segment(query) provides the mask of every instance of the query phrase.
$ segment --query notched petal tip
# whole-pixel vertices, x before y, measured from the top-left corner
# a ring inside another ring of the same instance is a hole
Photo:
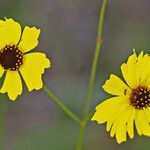
[[[23,62],[25,63],[20,68],[20,72],[27,86],[29,91],[32,91],[33,89],[38,90],[42,88],[43,86],[42,75],[45,71],[45,69],[50,67],[50,63],[51,64],[49,59],[45,57],[47,56],[43,53],[38,52],[34,52],[34,53],[25,54],[24,57],[25,60],[27,60]],[[35,75],[36,73],[36,77]]]
[[[26,27],[24,28],[22,36],[20,42],[18,46],[23,52],[24,53],[25,53],[33,49],[38,45],[39,41],[39,37],[41,30],[35,27],[24,26]]]
[[[16,22],[14,19],[10,18],[4,17],[5,20],[2,21],[5,22],[16,23],[20,25],[20,23]]]
[[[126,142],[128,140],[124,140],[120,141],[117,141],[118,144],[122,144]]]
[[[4,17],[5,21],[10,20],[12,20],[15,21],[11,18]]]
[[[106,80],[102,87],[104,91],[108,92],[107,91],[106,88],[107,90],[107,85],[110,85],[108,84],[112,81],[109,81],[116,75],[112,74],[111,74],[109,78],[109,79]]]
[[[47,57],[45,53],[42,53],[44,58],[45,58],[45,69],[48,68],[50,68],[52,64],[50,59],[48,58]]]
[[[4,17],[5,21],[12,20],[10,21],[14,21],[14,19],[10,17]]]
[[[106,81],[104,85],[102,87],[104,90],[105,91],[110,94],[113,95],[117,95],[117,96],[121,95],[119,96],[124,95],[131,93],[130,92],[130,90],[128,86],[117,76],[113,74],[111,74],[109,79],[107,80]],[[126,94],[124,94],[125,92],[123,91],[127,91]]]
[[[141,51],[138,57],[139,59],[139,57],[143,57],[144,53],[145,52]]]
[[[13,102],[16,101],[17,97],[21,95],[22,94],[19,94],[16,96],[15,97],[9,96],[9,94],[10,93],[6,92],[8,95],[8,96],[9,100]]]
[[[137,53],[135,52],[135,48],[132,49],[133,53]]]
[[[35,33],[33,34],[37,34],[37,39],[38,39],[41,32],[41,29],[40,29],[36,27],[32,27],[26,26],[25,28],[29,29],[27,30],[31,30]]]

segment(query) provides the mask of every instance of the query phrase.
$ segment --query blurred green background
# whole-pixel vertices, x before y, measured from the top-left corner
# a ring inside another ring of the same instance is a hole
[[[36,51],[44,51],[51,60],[52,62],[52,68],[45,73],[43,77],[44,83],[72,110],[77,114],[80,115],[83,110],[84,102],[92,60],[94,53],[100,7],[101,5],[101,0],[15,0],[0,0],[0,15],[1,19],[10,17],[18,21],[23,25],[35,26],[41,29],[40,41]],[[10,102],[6,95],[1,95],[0,99],[0,150],[74,150],[79,127],[78,125],[62,112],[58,106],[51,101],[43,90],[38,91],[28,92],[25,85],[24,87],[24,93],[14,102]],[[107,97],[104,91],[102,91],[101,86],[111,73],[114,73],[120,76],[120,64],[126,60],[128,55],[132,53],[132,49],[136,48],[137,52],[144,50],[145,52],[149,52],[150,46],[150,17],[149,13],[150,7],[150,0],[129,0],[125,1],[121,0],[108,0],[108,3],[104,23],[103,42],[95,88],[92,99],[91,110],[95,109],[95,106]],[[142,150],[148,149],[150,146],[150,139],[146,137],[140,137],[136,135],[134,139],[120,145],[116,144],[115,139],[110,137],[105,129],[105,125],[100,126],[94,122],[90,122],[86,130],[84,145],[84,150]]]

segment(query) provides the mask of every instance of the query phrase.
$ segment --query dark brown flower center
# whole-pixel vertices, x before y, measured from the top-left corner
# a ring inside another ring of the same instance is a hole
[[[15,71],[19,69],[19,68],[23,63],[23,53],[19,50],[17,46],[14,45],[12,46],[7,45],[6,47],[0,50],[0,63],[2,67],[6,70],[8,69],[12,71]]]
[[[147,107],[150,106],[150,90],[148,88],[144,87],[138,87],[138,88],[133,90],[132,93],[131,97],[130,98],[131,105],[135,107],[137,109],[142,109]]]

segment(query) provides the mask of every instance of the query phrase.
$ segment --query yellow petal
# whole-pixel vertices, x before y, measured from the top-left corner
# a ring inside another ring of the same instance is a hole
[[[133,138],[134,136],[134,124],[135,114],[135,110],[136,109],[132,108],[129,119],[128,118],[127,127],[127,131],[130,138]]]
[[[2,87],[0,91],[2,93],[3,93],[7,92],[9,97],[11,100],[15,100],[19,94],[20,96],[22,92],[22,84],[20,76],[18,72],[16,71],[7,71],[6,76],[4,80],[3,86]]]
[[[4,73],[4,70],[0,64],[0,76],[1,78]]]
[[[7,19],[4,21],[0,20],[0,49],[5,47],[7,45],[14,45],[18,44],[21,34],[21,28],[20,24],[16,22],[12,19]]]
[[[150,108],[148,107],[143,109],[147,119],[150,124]]]
[[[40,90],[38,89],[42,88],[43,84],[42,79],[42,74],[44,73],[44,69],[50,67],[50,63],[49,59],[47,59],[45,54],[44,53],[40,53],[37,52],[33,53],[32,53],[24,55],[23,60],[23,64],[20,68],[20,72],[27,86],[29,91],[34,90],[32,89]]]
[[[135,113],[135,126],[138,134],[141,135],[142,135],[142,132],[140,126],[138,122],[137,114],[137,110]]]
[[[118,130],[118,132],[120,132],[120,129],[122,129],[120,127],[125,125],[126,126],[127,121],[131,112],[131,109],[130,108],[132,107],[128,106],[128,108],[125,104],[125,106],[122,106],[119,111],[118,111],[112,116],[115,116],[115,118],[112,124],[113,124],[110,132],[111,137],[113,137],[117,131]],[[120,128],[119,130],[117,129],[119,128]]]
[[[121,142],[126,141],[126,134],[127,130],[126,132],[127,128],[126,130],[126,124],[128,120],[131,113],[131,106],[130,106],[128,107],[127,107],[123,113],[121,115],[118,121],[117,119],[116,122],[117,126],[116,131],[116,139],[118,144],[123,143]]]
[[[103,89],[108,93],[112,94],[113,95],[129,95],[131,92],[130,88],[119,78],[116,76],[112,74],[111,76],[110,74],[110,79],[106,81],[104,85],[103,84]]]
[[[136,81],[138,81],[137,76],[137,57],[135,52],[134,50],[134,54],[131,55],[128,59],[128,60],[126,64],[125,63],[121,65],[121,68],[122,74],[126,82],[130,87],[131,88],[136,88],[138,86],[138,82]]]
[[[148,55],[147,54],[145,55],[144,56],[140,58],[138,56],[138,61],[137,66],[138,64],[137,68],[138,67],[137,71],[139,79],[139,84],[142,86],[149,86],[150,80],[149,75],[150,77],[150,70],[146,68],[149,68],[150,64],[150,59]]]
[[[113,113],[115,109],[113,108],[116,108],[118,103],[120,103],[122,100],[118,97],[114,97],[109,99],[108,99],[99,104],[96,108],[96,111],[93,117],[92,118],[93,122],[95,120],[99,123],[103,123],[107,121],[107,120]]]
[[[125,109],[129,106],[129,102],[127,98],[125,97],[120,98],[122,99],[122,102],[119,103],[116,107],[116,109],[115,107],[112,114],[107,120],[106,130],[109,131],[111,128],[113,124],[119,117]],[[113,133],[110,135],[113,136]]]
[[[40,29],[38,29],[34,27],[30,28],[31,27],[26,26],[24,29],[21,39],[21,40],[18,46],[20,50],[24,53],[29,51],[36,47],[38,44],[38,40],[40,32]]]
[[[136,110],[136,117],[138,125],[142,134],[148,136],[150,136],[150,126],[145,114],[144,115],[144,111],[142,110]]]
[[[116,131],[116,139],[118,144],[122,143],[122,142],[126,141],[126,125],[123,123],[119,122],[118,125],[118,127]]]
[[[142,51],[137,58],[136,54],[134,50],[134,54],[130,56],[126,64],[122,64],[121,69],[123,76],[129,86],[133,89],[133,88],[137,88],[139,85],[142,86],[148,86],[150,82],[150,77],[149,79],[150,74],[150,70],[146,68],[149,68],[150,64],[150,59],[148,55],[149,54],[143,55],[143,51]]]
[[[128,120],[129,116],[131,112],[131,107],[126,107],[126,108],[120,111],[119,114],[118,116],[117,114],[117,118],[114,122],[110,132],[111,137],[113,137],[118,129],[119,128],[121,127],[119,126],[125,125],[125,127]]]

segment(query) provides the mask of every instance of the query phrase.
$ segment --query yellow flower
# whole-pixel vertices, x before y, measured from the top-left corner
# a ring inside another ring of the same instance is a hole
[[[4,82],[1,87],[0,92],[3,93],[7,92],[9,97],[11,100],[15,100],[19,94],[20,96],[22,92],[22,81],[20,75],[21,75],[25,82],[29,91],[31,91],[34,89],[38,90],[38,89],[42,88],[43,85],[42,80],[42,74],[44,73],[44,69],[50,67],[50,61],[45,57],[47,56],[43,53],[37,52],[29,53],[27,53],[38,45],[38,38],[41,30],[34,27],[30,27],[26,26],[25,27],[22,33],[20,24],[12,19],[8,19],[4,20],[6,21],[0,20],[0,77],[2,77],[3,73],[5,76]],[[6,73],[5,75],[4,73],[5,71]]]
[[[143,51],[137,56],[135,52],[134,53],[134,54],[129,57],[127,63],[123,63],[121,67],[122,74],[126,82],[125,84],[121,79],[114,75],[115,74],[110,75],[110,79],[106,81],[104,85],[103,84],[103,89],[108,93],[114,95],[114,97],[108,99],[100,104],[96,107],[96,111],[93,117],[92,116],[92,120],[95,120],[100,124],[107,122],[106,129],[106,130],[111,132],[110,133],[111,137],[116,137],[117,143],[120,143],[126,140],[127,132],[130,138],[134,138],[134,125],[136,129],[138,134],[141,135],[150,136],[150,80],[150,57],[147,55],[149,54],[143,55]]]

